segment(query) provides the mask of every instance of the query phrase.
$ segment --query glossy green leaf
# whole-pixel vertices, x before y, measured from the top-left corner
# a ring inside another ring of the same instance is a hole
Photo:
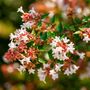
[[[48,53],[50,59],[54,59],[52,55],[52,50],[49,50]]]
[[[59,23],[59,24],[56,28],[57,31],[61,33],[63,30],[63,28],[62,23]]]
[[[47,13],[43,15],[42,14],[41,19],[47,18],[45,17],[48,17],[49,14]]]
[[[42,40],[46,40],[47,38],[47,32],[43,33],[40,33],[40,37]]]
[[[46,61],[44,59],[40,58],[38,60],[40,63],[45,64]]]
[[[54,23],[56,18],[55,15],[50,19],[51,23]]]
[[[38,23],[39,28],[42,24],[42,22],[40,20]]]
[[[28,46],[26,47],[31,47],[33,45],[34,41],[32,41],[26,44]]]
[[[55,37],[55,33],[49,31],[48,33],[47,31],[47,37]]]

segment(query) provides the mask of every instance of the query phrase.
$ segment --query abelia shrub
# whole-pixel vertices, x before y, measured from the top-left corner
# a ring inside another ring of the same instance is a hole
[[[21,16],[23,24],[22,24],[20,29],[16,30],[15,32],[10,34],[10,39],[11,41],[8,46],[9,46],[9,50],[5,53],[4,58],[5,61],[12,62],[17,62],[19,63],[19,67],[17,67],[17,70],[21,72],[27,72],[30,74],[37,74],[40,80],[45,82],[46,77],[49,76],[54,80],[58,78],[59,76],[59,72],[61,72],[65,74],[66,75],[70,75],[74,73],[79,69],[79,65],[76,63],[80,60],[84,60],[85,56],[85,53],[78,50],[75,45],[73,40],[69,37],[68,32],[67,34],[63,32],[62,27],[63,29],[62,23],[58,24],[57,22],[51,22],[49,15],[50,14],[41,14],[35,11],[33,7],[29,12],[24,12],[22,7],[20,7],[17,11],[22,13],[22,16]],[[89,28],[85,28],[81,30],[80,33],[82,36],[83,41],[86,41],[87,44],[90,40],[90,30]]]

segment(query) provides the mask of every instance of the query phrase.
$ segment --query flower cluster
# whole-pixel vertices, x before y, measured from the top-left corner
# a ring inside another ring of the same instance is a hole
[[[83,42],[84,40],[87,44],[90,40],[90,28],[85,28],[82,30],[82,34],[84,38],[83,37]]]
[[[67,53],[70,53],[68,52],[73,53],[74,53],[75,47],[74,49],[74,44],[72,42],[71,43],[69,39],[67,39],[67,37],[60,39],[61,38],[56,36],[54,40],[53,40],[51,44],[52,48],[53,53],[52,51],[53,55],[53,57],[57,59],[64,60],[70,59],[67,57]]]
[[[84,40],[87,44],[90,40],[90,28],[81,28],[81,30],[76,32],[75,33],[80,35],[81,37],[82,39],[83,37],[83,42]]]
[[[54,40],[53,38],[51,45],[50,43],[52,50],[52,54],[55,60],[56,59],[64,62],[63,63],[62,65],[65,70],[64,73],[65,74],[69,75],[75,73],[76,71],[76,69],[77,71],[79,67],[74,64],[73,65],[73,60],[72,55],[78,55],[79,57],[79,59],[83,60],[85,55],[84,53],[79,53],[79,52],[75,50],[75,47],[73,42],[70,42],[69,38],[68,40],[67,37],[61,38],[56,36]]]
[[[17,62],[19,63],[19,67],[17,67],[17,70],[21,72],[28,71],[29,74],[33,74],[37,73],[40,80],[45,82],[46,76],[52,76],[50,77],[54,80],[58,78],[59,76],[59,72],[64,72],[64,74],[69,75],[74,73],[78,70],[79,66],[76,65],[74,59],[75,56],[79,57],[76,59],[81,60],[83,60],[85,54],[81,52],[81,53],[76,50],[75,47],[74,43],[67,37],[66,37],[62,35],[58,35],[56,28],[57,26],[56,24],[50,23],[50,21],[48,15],[49,14],[41,15],[34,10],[33,8],[28,12],[24,12],[21,6],[17,11],[22,13],[21,19],[22,17],[23,24],[21,25],[21,29],[16,30],[14,34],[12,33],[10,34],[10,38],[11,42],[9,44],[9,50],[5,53],[4,58],[5,61],[12,62]]]

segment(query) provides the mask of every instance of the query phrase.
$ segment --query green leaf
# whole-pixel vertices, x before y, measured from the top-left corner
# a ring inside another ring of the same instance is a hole
[[[76,43],[75,49],[82,51],[86,51],[87,49],[86,43],[84,42],[80,42]]]
[[[72,55],[72,60],[76,61],[80,58],[79,57],[78,55]]]
[[[55,33],[49,31],[48,33],[47,31],[47,37],[55,37]]]
[[[29,28],[26,29],[27,32],[31,32],[32,30]]]
[[[64,24],[64,29],[69,30],[70,29],[70,25],[65,23]]]
[[[84,16],[82,20],[82,22],[88,22],[89,19],[90,21],[90,16]]]
[[[68,57],[71,57],[72,54],[69,52],[67,54]]]
[[[49,14],[47,13],[43,15],[42,14],[41,19],[47,18],[45,17],[48,17]]]
[[[42,50],[44,46],[43,45],[39,45],[37,46],[39,50]]]
[[[81,24],[82,21],[78,18],[76,18],[72,21],[76,24]]]
[[[39,28],[42,24],[42,22],[40,20],[38,23]]]
[[[79,34],[74,34],[74,39],[75,43],[79,43],[81,40],[81,36],[80,38]]]
[[[40,63],[45,64],[46,61],[44,59],[40,58],[38,60]]]
[[[75,29],[78,27],[74,26],[74,24],[72,24],[71,26],[70,24],[69,30],[74,31],[75,32],[77,30],[79,29]]]
[[[88,44],[87,47],[87,51],[90,51],[90,46]]]
[[[59,23],[59,24],[56,28],[57,31],[61,33],[63,30],[62,23]]]
[[[31,41],[25,45],[27,45],[27,47],[31,47],[33,45],[34,41]]]
[[[55,15],[50,19],[51,23],[54,23],[56,18]]]
[[[40,37],[42,40],[46,40],[47,38],[47,32],[43,33],[41,31],[40,36]]]
[[[50,59],[54,59],[52,55],[52,50],[49,50],[48,53]]]
[[[60,39],[62,39],[66,36],[64,34],[60,36]]]
[[[42,67],[42,63],[38,63],[40,64],[36,64],[36,68],[38,68]]]
[[[63,64],[65,62],[62,60],[57,60],[57,63]]]

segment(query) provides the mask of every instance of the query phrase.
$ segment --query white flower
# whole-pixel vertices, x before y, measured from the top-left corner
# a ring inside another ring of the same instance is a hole
[[[22,29],[17,29],[13,35],[11,32],[10,37],[11,41],[12,40],[19,37],[21,34],[25,34],[27,32],[26,29],[24,29],[20,28]]]
[[[80,59],[84,59],[85,55],[85,53],[81,53],[77,52],[77,55],[79,55]]]
[[[70,67],[65,70],[64,74],[69,75],[75,73],[76,73],[77,69],[78,71],[79,66],[77,66],[73,64],[74,65],[70,65]]]
[[[59,57],[60,60],[65,60],[69,58],[65,55],[67,54],[62,52]]]
[[[35,69],[32,69],[32,68],[28,70],[29,74],[34,74],[35,73]]]
[[[64,73],[65,74],[69,76],[71,73],[69,69],[70,68],[67,68]]]
[[[38,76],[40,80],[41,81],[45,82],[46,75],[44,70],[41,68],[39,69],[38,70]]]
[[[67,55],[66,57],[66,52],[63,52],[63,48],[61,47],[57,47],[54,49],[52,49],[52,53],[54,58],[62,60],[68,59]]]
[[[27,37],[27,35],[23,36],[22,36],[21,40],[23,40],[25,42],[30,39]]]
[[[24,12],[22,6],[19,8],[18,8],[17,12],[25,13]]]
[[[24,22],[22,26],[21,24],[21,28],[28,28],[29,29],[30,27],[31,29],[34,24],[34,22],[26,22],[25,24]]]
[[[56,73],[54,69],[50,70],[50,73],[49,73],[52,77],[53,81],[54,80],[58,78],[58,74]]]
[[[43,69],[50,67],[50,64],[43,64]]]
[[[88,35],[84,35],[83,42],[84,40],[87,44],[90,40],[90,39]]]
[[[56,72],[61,71],[61,66],[62,68],[63,64],[56,64],[55,66],[55,70]]]
[[[62,47],[57,47],[52,49],[52,53],[57,53],[58,54],[62,53],[63,49]]]
[[[20,64],[19,68],[16,69],[21,73],[25,71],[26,71],[25,67],[21,65]]]
[[[59,39],[61,38],[56,36],[54,40],[56,42],[60,42],[61,40]]]
[[[29,12],[33,14],[37,13],[36,12],[34,8],[32,8]]]
[[[68,51],[70,51],[72,54],[74,52],[75,48],[74,49],[74,45],[71,41],[68,45],[67,43],[68,47],[68,49],[67,47]]]
[[[57,59],[61,59],[61,54],[63,49],[61,47],[57,47],[54,49],[52,49],[53,57]]]
[[[35,14],[37,17],[38,13],[34,10],[36,9],[33,8],[29,11],[30,13],[33,17],[33,19]]]
[[[25,34],[27,32],[26,29],[22,29],[22,28],[18,30],[17,29],[16,34]]]
[[[15,43],[11,41],[8,45],[10,48],[16,48],[16,44]]]
[[[59,39],[61,38],[56,36],[55,39],[54,38],[51,44],[49,44],[53,47],[56,47],[57,43],[58,42],[62,41]]]
[[[17,37],[16,42],[18,44],[20,44],[21,39],[22,40],[25,42],[30,39],[27,37],[27,33],[26,29],[20,28],[22,29],[15,30],[17,31],[13,34],[16,34],[13,36],[13,35],[12,33],[11,35],[13,39],[15,37],[16,39]]]
[[[58,73],[56,73],[52,75],[52,79],[55,80],[58,78]]]
[[[78,70],[79,66],[73,65],[71,65],[70,68],[71,74],[76,73],[76,70]]]
[[[71,40],[67,39],[67,37],[66,37],[62,39],[64,43],[67,43]]]
[[[31,62],[30,59],[30,57],[25,57],[21,60],[18,61],[20,61],[23,66],[25,61],[27,63]]]
[[[26,29],[20,28],[22,29],[17,29],[14,34],[18,37],[19,36],[22,34],[25,34],[26,33]]]
[[[55,41],[51,41],[53,42],[49,44],[53,47],[56,47],[57,43]]]
[[[16,38],[16,34],[15,36],[12,32],[10,35],[10,40],[12,40]]]
[[[61,54],[61,59],[64,60],[68,59],[70,58],[66,56],[66,52],[65,52]]]

